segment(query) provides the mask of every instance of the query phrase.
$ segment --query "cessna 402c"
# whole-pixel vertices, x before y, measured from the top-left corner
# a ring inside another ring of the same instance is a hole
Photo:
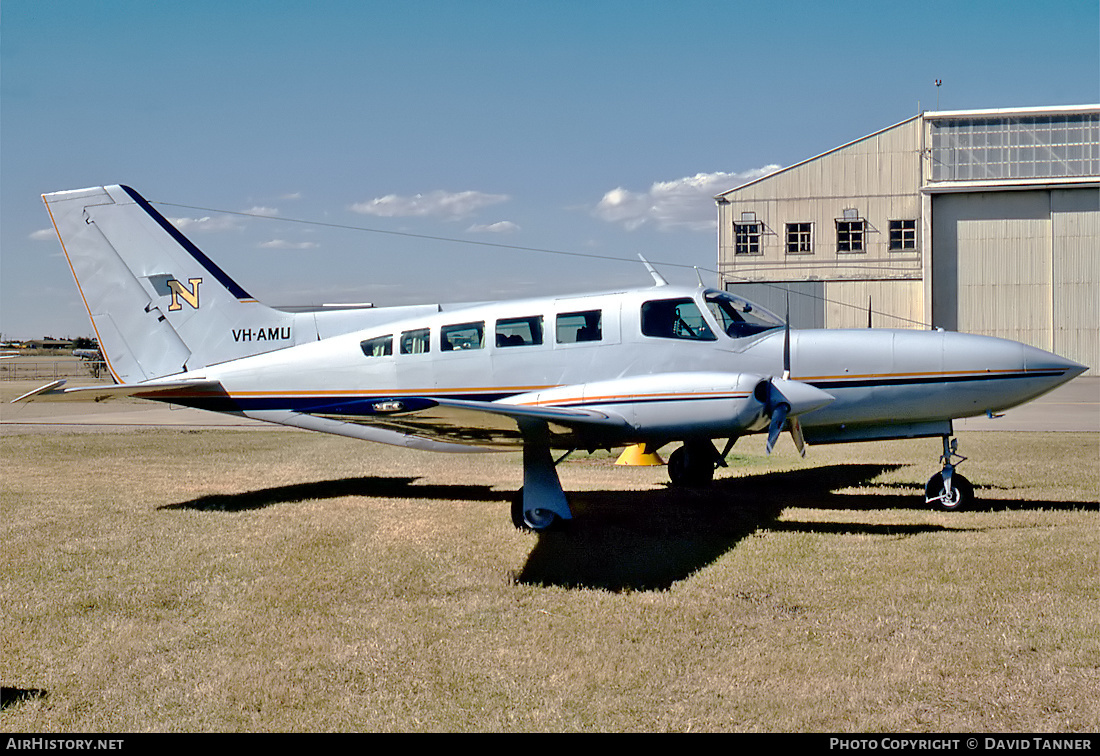
[[[1048,352],[1006,340],[952,332],[903,330],[796,330],[750,302],[715,289],[671,287],[650,267],[656,285],[635,290],[454,306],[437,305],[298,311],[274,309],[258,303],[134,190],[116,185],[43,195],[116,385],[65,389],[59,380],[15,400],[94,399],[129,396],[239,415],[288,426],[441,452],[523,448],[523,486],[512,502],[512,517],[517,527],[540,531],[572,516],[558,477],[552,451],[644,445],[651,450],[679,442],[667,463],[673,485],[706,486],[738,436],[762,432],[768,452],[786,429],[801,452],[805,444],[942,436],[942,470],[927,483],[926,502],[948,510],[967,506],[973,487],[954,469],[958,456],[951,420],[998,411],[1026,402],[1073,378],[1087,368]],[[712,439],[728,439],[719,453]]]

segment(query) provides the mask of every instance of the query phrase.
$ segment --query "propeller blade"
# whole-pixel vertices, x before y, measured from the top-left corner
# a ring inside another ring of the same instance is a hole
[[[765,408],[770,417],[766,452],[770,454],[783,430],[784,424],[788,424],[795,445],[801,455],[805,457],[805,443],[799,417],[834,401],[833,396],[805,382],[773,378],[760,386],[767,386],[767,398]]]
[[[790,420],[790,432],[796,448],[804,459],[806,455],[806,449],[801,424],[797,417],[792,417]]]
[[[790,411],[790,405],[785,403],[779,403],[773,410],[771,414],[771,419],[766,446],[766,453],[770,455],[781,433],[784,424]]]

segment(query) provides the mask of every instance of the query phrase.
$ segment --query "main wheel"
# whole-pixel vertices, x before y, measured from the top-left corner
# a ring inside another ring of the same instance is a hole
[[[942,473],[937,473],[930,478],[926,486],[926,500],[942,511],[959,511],[969,508],[972,504],[974,499],[973,486],[966,478],[956,472],[952,476],[952,488],[951,495],[947,497]]]
[[[671,483],[678,487],[692,487],[709,485],[713,480],[715,471],[712,456],[705,453],[701,450],[691,450],[685,445],[674,451],[670,456],[668,462],[668,472]]]
[[[551,510],[538,508],[525,512],[523,500],[523,490],[522,488],[513,495],[511,506],[511,518],[516,529],[537,532],[542,532],[554,528],[560,521],[559,516]]]

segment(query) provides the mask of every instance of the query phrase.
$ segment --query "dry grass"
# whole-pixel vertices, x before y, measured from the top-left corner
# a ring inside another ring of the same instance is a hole
[[[296,432],[154,431],[0,436],[3,468],[2,655],[0,678],[8,694],[28,693],[0,711],[4,731],[1065,731],[1097,729],[1100,674],[1096,434],[970,433],[960,442],[982,506],[976,512],[939,515],[914,501],[939,456],[937,440],[814,448],[805,463],[787,449],[767,460],[752,438],[710,491],[669,492],[662,468],[616,468],[606,456],[568,461],[560,469],[579,518],[569,531],[536,536],[512,529],[506,499],[521,477],[517,455],[433,455]]]

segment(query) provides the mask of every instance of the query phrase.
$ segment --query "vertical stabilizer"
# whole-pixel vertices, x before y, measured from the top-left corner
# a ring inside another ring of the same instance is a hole
[[[294,315],[259,304],[133,189],[116,185],[42,195],[112,373],[120,383],[132,383],[166,376],[249,355],[291,346],[295,343]]]

